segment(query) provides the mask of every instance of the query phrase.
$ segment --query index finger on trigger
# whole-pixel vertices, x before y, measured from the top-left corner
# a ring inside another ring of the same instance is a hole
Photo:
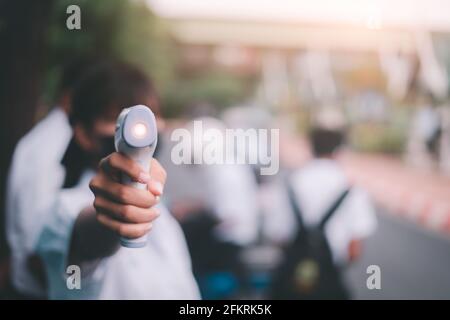
[[[154,181],[158,182],[162,185],[164,185],[166,181],[167,175],[166,171],[156,159],[152,159],[151,164],[150,174],[153,182]]]
[[[138,182],[146,184],[150,181],[150,174],[144,170],[142,168],[137,162],[130,158],[120,153],[116,152],[109,157],[109,165],[114,169],[122,172],[129,176],[132,180]]]

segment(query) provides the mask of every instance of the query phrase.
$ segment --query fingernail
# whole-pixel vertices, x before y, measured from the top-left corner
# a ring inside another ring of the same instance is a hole
[[[157,217],[161,215],[161,211],[159,209],[155,208],[154,211],[155,209],[155,214]]]
[[[158,204],[160,201],[160,196],[156,196],[155,199]]]
[[[163,192],[163,185],[159,182],[155,182],[155,185],[154,186],[156,190],[159,194],[162,194]]]
[[[150,181],[150,177],[149,173],[143,171],[141,172],[140,173],[138,178],[139,180],[139,182],[144,183],[148,183]]]
[[[152,228],[152,224],[150,224],[152,223],[148,224],[145,228],[146,231],[148,231]]]

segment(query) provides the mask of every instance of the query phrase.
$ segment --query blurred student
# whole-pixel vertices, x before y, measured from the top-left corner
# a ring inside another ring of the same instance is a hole
[[[191,150],[191,164],[176,165],[171,163],[169,152],[163,152],[162,161],[167,164],[171,174],[166,187],[166,193],[172,206],[172,211],[181,223],[187,239],[193,262],[194,271],[199,283],[204,298],[227,298],[234,297],[239,290],[239,285],[244,273],[243,266],[239,259],[241,248],[254,242],[257,237],[258,216],[257,187],[256,180],[249,165],[210,163],[203,163],[204,149],[213,147],[224,151],[224,155],[231,150],[225,145],[232,142],[222,139],[216,139],[212,141],[206,132],[213,129],[217,133],[225,135],[225,125],[218,119],[211,117],[199,117],[188,123],[183,130],[187,130],[191,138],[185,146]],[[196,132],[195,124],[202,126],[203,133]]]
[[[273,191],[272,206],[268,209],[265,230],[267,236],[273,241],[281,244],[286,248],[284,257],[279,268],[275,274],[273,294],[274,298],[327,299],[345,299],[350,297],[341,278],[341,268],[361,254],[361,241],[373,233],[376,226],[375,212],[368,197],[364,191],[351,185],[343,170],[335,159],[336,153],[343,140],[343,130],[331,128],[315,127],[311,132],[310,136],[314,157],[308,164],[292,173]]]
[[[56,203],[47,217],[44,228],[37,245],[37,250],[45,265],[48,282],[49,297],[55,299],[198,299],[198,290],[191,271],[190,260],[182,233],[176,222],[159,202],[165,180],[165,171],[156,160],[152,160],[151,173],[143,172],[134,161],[114,151],[114,136],[116,118],[124,107],[140,104],[151,106],[154,112],[158,113],[158,103],[155,91],[149,79],[137,69],[126,64],[109,62],[100,65],[87,74],[75,91],[72,105],[71,122],[74,133],[62,161],[65,167],[63,187],[58,193]],[[120,247],[119,236],[138,237],[151,230],[146,247],[139,249]],[[69,290],[66,283],[68,266],[74,264],[81,268],[81,289]],[[148,184],[148,190],[137,190],[119,183],[119,174],[128,174],[133,180]]]
[[[229,146],[232,142],[225,139],[226,128],[224,123],[218,119],[211,117],[201,117],[193,120],[187,127],[192,137],[192,163],[188,169],[193,176],[187,183],[192,183],[189,189],[197,189],[197,199],[212,212],[218,222],[215,232],[218,238],[224,241],[228,241],[243,246],[250,244],[257,239],[257,218],[258,212],[256,180],[249,165],[244,165],[229,163],[203,163],[204,150],[212,146],[224,152],[224,158],[228,158],[227,153],[233,152]],[[222,134],[224,138],[211,141],[208,135],[196,135],[194,127],[196,123],[201,123],[204,133],[211,129]],[[200,184],[203,188],[194,188]],[[184,195],[178,189],[178,195]]]
[[[55,198],[54,196],[60,187],[59,181],[64,174],[60,162],[72,135],[72,130],[68,120],[68,116],[73,88],[85,71],[94,63],[94,58],[81,57],[68,62],[63,70],[58,92],[58,101],[55,107],[29,132],[18,142],[13,156],[7,184],[7,236],[12,255],[12,284],[18,297],[40,298],[45,296],[41,269],[37,260],[33,254],[33,249],[41,229],[44,216],[49,210]]]

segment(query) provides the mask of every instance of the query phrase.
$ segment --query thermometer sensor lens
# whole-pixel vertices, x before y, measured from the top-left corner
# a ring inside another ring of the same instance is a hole
[[[144,138],[147,133],[147,128],[145,124],[141,123],[137,123],[133,126],[132,131],[132,133],[135,138]]]

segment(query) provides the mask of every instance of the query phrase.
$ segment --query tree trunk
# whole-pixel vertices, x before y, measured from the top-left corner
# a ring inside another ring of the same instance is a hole
[[[8,169],[13,151],[18,139],[31,128],[34,122],[41,92],[41,87],[43,76],[44,57],[46,48],[46,31],[49,24],[50,16],[54,1],[50,0],[35,1],[31,0],[0,0],[0,143],[1,148],[0,157],[0,261],[4,260],[8,253],[5,237],[5,185]],[[29,165],[33,165],[32,158]],[[2,278],[0,273],[0,287]]]

